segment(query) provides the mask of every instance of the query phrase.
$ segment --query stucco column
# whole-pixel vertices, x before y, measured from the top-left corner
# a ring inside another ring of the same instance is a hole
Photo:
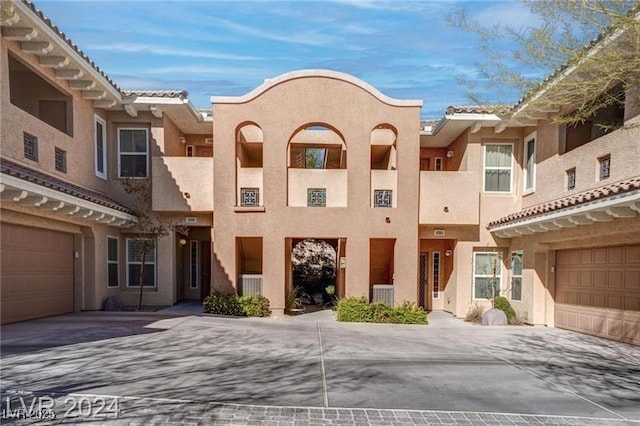
[[[394,261],[395,265],[394,270],[394,301],[396,305],[402,304],[404,301],[417,302],[417,288],[419,275],[418,260],[419,256],[418,249],[418,240],[417,235],[397,239],[395,244],[394,253]]]
[[[275,315],[284,314],[285,288],[285,272],[287,267],[289,267],[289,259],[285,259],[285,238],[278,236],[269,236],[263,238],[263,295],[269,299],[271,309]]]
[[[346,245],[346,267],[345,276],[346,274],[345,291],[346,297],[358,297],[362,296],[369,297],[369,263],[370,259],[369,252],[369,246],[370,242],[368,238],[361,236],[355,237],[348,237]]]

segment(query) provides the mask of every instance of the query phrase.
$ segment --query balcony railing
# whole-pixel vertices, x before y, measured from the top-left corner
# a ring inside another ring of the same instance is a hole
[[[424,224],[449,225],[479,225],[479,210],[480,206],[479,199],[481,177],[478,172],[442,172],[420,171],[420,200],[419,223]]]
[[[213,158],[209,157],[152,157],[152,201],[153,209],[159,211],[213,211]]]

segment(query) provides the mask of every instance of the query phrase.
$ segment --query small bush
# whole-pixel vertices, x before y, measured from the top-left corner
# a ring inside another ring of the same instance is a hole
[[[485,308],[480,304],[476,302],[470,306],[465,318],[465,321],[479,324],[482,323],[482,320]]]
[[[255,295],[243,296],[238,299],[243,311],[246,316],[251,317],[266,317],[271,315],[269,300],[265,297],[256,293]]]
[[[406,301],[403,305],[394,308],[385,303],[380,301],[371,303],[364,297],[352,297],[340,299],[337,306],[337,320],[341,322],[356,322],[410,324],[427,324],[427,313],[412,303]]]
[[[502,310],[506,315],[508,323],[511,324],[515,317],[516,317],[516,313],[510,303],[504,296],[499,296],[494,299],[494,308],[497,309]]]
[[[203,305],[203,312],[222,315],[261,317],[269,316],[271,313],[268,299],[261,295],[244,296],[240,297],[234,294],[229,294],[218,292],[214,292],[205,298]]]

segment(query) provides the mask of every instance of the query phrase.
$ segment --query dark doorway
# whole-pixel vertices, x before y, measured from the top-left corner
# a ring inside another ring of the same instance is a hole
[[[308,312],[324,308],[329,305],[335,300],[336,290],[337,253],[339,243],[337,239],[325,240],[308,238],[309,239],[294,239],[291,256],[292,274],[292,288],[287,296],[289,308],[297,305],[297,309]]]

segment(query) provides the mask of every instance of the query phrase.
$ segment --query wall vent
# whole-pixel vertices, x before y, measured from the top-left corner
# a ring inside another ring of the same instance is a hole
[[[212,137],[209,137],[205,138],[205,144],[213,144],[213,139]]]
[[[239,280],[240,294],[244,296],[255,295],[262,295],[262,274],[239,274]]]
[[[372,294],[372,302],[381,301],[386,303],[393,307],[394,303],[394,290],[392,284],[374,284]]]
[[[185,217],[185,223],[193,224],[197,223],[197,218],[195,217]]]
[[[445,235],[445,230],[443,229],[434,229],[434,236],[440,237],[444,237]]]

